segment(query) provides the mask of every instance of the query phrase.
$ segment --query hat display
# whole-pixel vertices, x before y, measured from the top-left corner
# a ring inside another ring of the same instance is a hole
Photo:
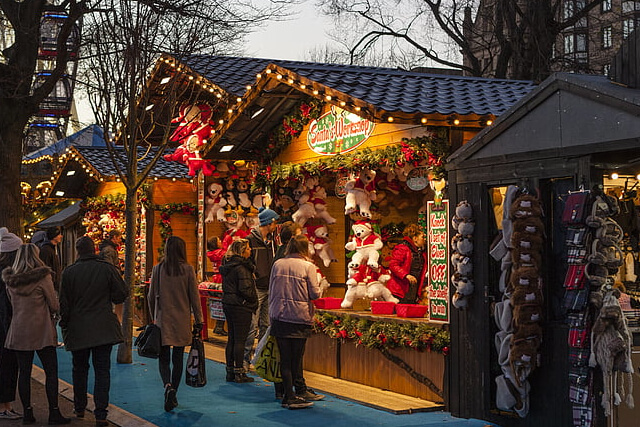
[[[23,242],[18,236],[13,233],[9,232],[9,231],[5,226],[0,229],[0,252],[4,253],[16,251],[23,243]]]
[[[280,216],[274,211],[268,208],[261,208],[258,215],[260,222],[260,226],[265,226],[270,224],[274,222],[280,218]]]

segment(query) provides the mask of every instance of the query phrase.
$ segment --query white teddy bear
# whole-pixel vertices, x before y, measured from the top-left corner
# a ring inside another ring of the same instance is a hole
[[[214,182],[208,186],[206,196],[205,205],[206,203],[205,214],[205,222],[210,223],[216,220],[216,219],[221,222],[225,220],[224,212],[224,208],[227,204],[225,199],[222,196],[223,186],[215,182]]]
[[[338,262],[331,247],[331,241],[329,238],[328,228],[324,225],[318,225],[320,226],[307,227],[307,235],[313,246],[313,253],[319,256],[323,262],[324,266],[327,267],[333,262]]]
[[[367,221],[357,221],[353,224],[352,229],[354,234],[351,240],[344,247],[349,251],[355,251],[351,261],[347,267],[357,269],[364,263],[370,267],[376,269],[378,268],[379,251],[383,246],[382,240],[378,234],[373,232],[372,224]]]
[[[389,274],[381,269],[373,269],[364,264],[356,269],[350,269],[350,277],[346,282],[348,288],[341,304],[341,308],[352,308],[354,300],[365,298],[376,300],[382,299],[385,301],[399,302],[385,286],[390,278]]]
[[[362,169],[357,178],[349,180],[345,186],[346,195],[345,206],[345,216],[357,211],[358,206],[360,215],[366,218],[371,218],[371,214],[370,210],[371,202],[376,200],[376,195],[374,182],[376,174],[374,170]]]
[[[309,190],[309,202],[313,205],[315,212],[314,214],[316,219],[317,218],[321,219],[328,224],[332,224],[336,223],[336,219],[332,217],[329,213],[327,209],[326,202],[327,193],[325,188],[319,185],[318,185]]]

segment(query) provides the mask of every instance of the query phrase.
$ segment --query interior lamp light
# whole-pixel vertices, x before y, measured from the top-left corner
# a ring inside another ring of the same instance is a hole
[[[64,194],[64,191],[56,191],[55,195],[58,197],[60,197],[64,196],[65,192]]]
[[[71,176],[75,175],[76,171],[74,170],[69,170],[66,175],[67,176]]]
[[[234,145],[225,145],[221,147],[219,151],[222,152],[229,152],[233,149]]]
[[[615,180],[619,178],[619,177],[618,173],[615,172],[611,174],[610,177],[610,178]]]
[[[252,119],[256,117],[261,114],[264,110],[264,108],[261,108],[257,110],[250,116],[250,119]]]
[[[165,77],[161,80],[160,84],[162,85],[168,83],[171,79],[171,77]]]

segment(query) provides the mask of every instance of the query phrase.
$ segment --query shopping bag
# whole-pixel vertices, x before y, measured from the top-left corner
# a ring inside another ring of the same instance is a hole
[[[161,330],[156,324],[149,324],[141,328],[142,330],[136,339],[134,344],[137,348],[138,354],[142,357],[152,358],[156,359],[159,358],[162,343],[161,336]]]
[[[266,380],[277,383],[282,381],[280,366],[280,355],[276,339],[275,337],[265,333],[256,350],[256,355],[253,362],[255,371],[258,375]],[[261,342],[263,345],[259,346]]]
[[[186,365],[185,382],[187,386],[196,387],[202,387],[206,385],[207,381],[206,376],[205,353],[203,341],[201,339],[198,334],[194,334],[188,355]]]

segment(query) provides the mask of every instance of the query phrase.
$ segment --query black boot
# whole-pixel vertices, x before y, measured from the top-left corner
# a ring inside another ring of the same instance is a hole
[[[63,417],[58,407],[54,407],[56,408],[50,408],[49,411],[49,415],[48,424],[51,425],[61,425],[68,424],[72,421],[71,420],[70,418]]]
[[[226,369],[226,381],[229,382],[233,382],[235,381],[235,377],[234,368],[232,367],[227,366]]]
[[[36,420],[33,413],[33,408],[31,407],[25,407],[24,410],[23,419],[23,423],[24,425],[33,424],[37,421]]]
[[[247,376],[245,371],[244,368],[234,368],[234,382],[239,383],[247,383],[252,382],[255,380],[252,378]]]

